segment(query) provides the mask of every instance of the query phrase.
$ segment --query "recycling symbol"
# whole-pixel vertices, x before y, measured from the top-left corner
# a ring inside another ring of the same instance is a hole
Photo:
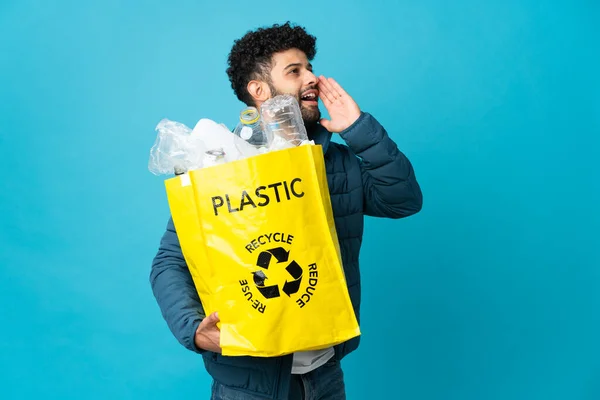
[[[280,289],[278,284],[271,285],[267,285],[268,278],[263,270],[267,270],[270,268],[279,268],[283,264],[288,263],[285,268],[290,277],[290,280],[286,280],[281,289],[288,297],[298,292],[300,287],[303,271],[299,264],[294,261],[288,262],[290,252],[281,247],[263,251],[258,255],[257,262],[257,266],[263,269],[253,272],[253,279],[257,288],[264,297],[268,299],[280,296]]]

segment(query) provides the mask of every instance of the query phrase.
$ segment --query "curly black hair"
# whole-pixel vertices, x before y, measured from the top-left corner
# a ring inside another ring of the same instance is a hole
[[[231,83],[232,88],[238,99],[251,107],[254,102],[247,89],[247,83],[254,79],[270,82],[270,72],[272,68],[272,56],[276,53],[293,48],[297,48],[306,54],[309,61],[313,59],[316,54],[316,37],[308,34],[304,27],[294,26],[289,21],[282,25],[276,24],[272,26],[259,28],[254,31],[249,31],[241,38],[235,41],[228,58],[227,74]]]

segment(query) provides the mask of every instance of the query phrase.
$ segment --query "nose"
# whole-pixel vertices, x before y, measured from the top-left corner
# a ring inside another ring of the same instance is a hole
[[[308,70],[306,70],[305,82],[305,86],[308,86],[317,84],[318,80],[316,76],[312,71]]]

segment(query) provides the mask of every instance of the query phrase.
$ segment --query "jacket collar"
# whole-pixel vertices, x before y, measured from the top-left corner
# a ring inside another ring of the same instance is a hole
[[[321,125],[317,124],[309,130],[307,128],[308,132],[309,139],[314,140],[315,144],[321,145],[323,148],[323,155],[327,152],[330,142],[331,142],[332,134],[328,131]]]

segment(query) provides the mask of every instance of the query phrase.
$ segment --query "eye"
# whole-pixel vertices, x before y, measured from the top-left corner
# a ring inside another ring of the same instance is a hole
[[[291,71],[290,69],[290,73],[294,74],[298,74],[299,73],[299,69],[297,68],[293,68]]]

